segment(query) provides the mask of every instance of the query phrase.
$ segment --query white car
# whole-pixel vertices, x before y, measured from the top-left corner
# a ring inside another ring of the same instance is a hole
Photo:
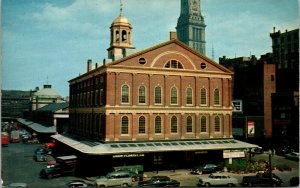
[[[220,173],[213,173],[206,177],[202,177],[200,178],[198,183],[197,186],[207,186],[205,187],[212,186],[237,186],[238,184],[238,180],[236,178],[226,175],[228,174]]]

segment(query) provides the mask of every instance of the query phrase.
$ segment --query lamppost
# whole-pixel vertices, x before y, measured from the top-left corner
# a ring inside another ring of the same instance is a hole
[[[272,155],[272,149],[270,149],[268,150],[269,158],[269,173],[270,177],[269,177],[272,181],[272,163],[271,159]]]

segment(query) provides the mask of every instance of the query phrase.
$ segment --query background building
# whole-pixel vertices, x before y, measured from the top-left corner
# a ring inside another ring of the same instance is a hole
[[[62,98],[53,88],[52,90],[52,86],[53,85],[45,84],[42,89],[38,90],[35,91],[33,95],[31,101],[32,107],[32,111],[36,110],[42,107],[57,101],[61,101],[62,99]]]
[[[180,16],[178,19],[176,30],[177,30],[177,38],[184,43],[199,52],[205,55],[206,51],[205,46],[205,30],[206,24],[205,26],[204,18],[201,13],[201,11],[200,0],[181,0],[181,9]]]
[[[1,115],[2,120],[5,119],[9,120],[10,119],[15,119],[21,117],[23,117],[23,112],[30,111],[30,106],[31,108],[30,101],[32,94],[32,92],[30,91],[10,90],[2,90]]]
[[[280,145],[284,144],[286,145],[290,145],[295,148],[299,148],[299,29],[288,31],[281,33],[280,30],[276,32],[274,27],[273,33],[269,33],[272,40],[273,58],[273,63],[276,64],[276,92],[272,96],[272,101],[274,138],[274,142],[281,140],[276,144]]]
[[[288,144],[297,149],[299,145],[299,68],[299,29],[284,32],[275,32],[275,27],[273,33],[271,33],[273,53],[263,54],[258,61],[254,56],[250,57],[241,57],[230,59],[225,57],[219,58],[220,63],[234,72],[233,81],[233,100],[242,100],[243,104],[243,112],[233,113],[233,135],[238,138],[252,140],[261,145],[270,145],[265,139],[267,139],[273,143],[275,147]],[[248,137],[247,126],[255,126],[255,134]]]

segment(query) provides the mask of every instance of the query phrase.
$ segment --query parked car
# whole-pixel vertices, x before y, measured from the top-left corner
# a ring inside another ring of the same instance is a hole
[[[91,187],[94,185],[84,182],[86,181],[80,180],[73,180],[69,182],[66,184],[66,187]]]
[[[274,174],[272,174],[272,178],[269,173],[258,173],[254,176],[244,176],[242,180],[242,184],[243,186],[247,186],[251,187],[253,186],[268,187],[281,186],[281,185],[283,182],[279,177]]]
[[[258,147],[256,148],[252,148],[251,151],[252,154],[263,154],[264,152],[263,148],[262,147]]]
[[[218,172],[223,170],[223,167],[218,166],[214,164],[204,164],[206,165],[202,165],[196,166],[192,168],[190,173],[192,174],[199,175],[203,174],[204,173],[209,173]]]
[[[98,186],[106,187],[115,186],[132,186],[136,185],[136,183],[135,178],[132,178],[130,173],[123,171],[117,171],[115,172],[111,172],[106,175],[107,176],[99,177],[101,178],[95,180],[95,185]]]
[[[38,162],[41,162],[46,161],[46,154],[40,151],[39,151],[35,152],[35,154],[33,155],[33,159]]]
[[[292,160],[299,161],[299,153],[295,152],[291,152],[289,153],[288,153],[284,155],[285,157],[286,158]]]
[[[180,186],[180,182],[177,181],[168,177],[169,176],[154,176],[149,179],[149,180],[138,182],[138,187],[178,187]]]
[[[15,188],[19,188],[24,187],[22,188],[27,187],[27,183],[11,183],[7,186],[10,188],[10,187]]]
[[[292,177],[289,182],[290,184],[290,186],[297,186],[298,188],[299,184],[299,177]]]
[[[35,151],[35,153],[40,152],[44,154],[46,154],[51,155],[52,153],[52,149],[43,147],[38,147]]]
[[[212,186],[228,186],[232,187],[233,186],[237,186],[238,184],[238,180],[236,178],[226,175],[228,174],[220,173],[213,173],[206,177],[201,177],[198,182],[197,186],[199,187],[202,186],[207,186],[205,187]]]

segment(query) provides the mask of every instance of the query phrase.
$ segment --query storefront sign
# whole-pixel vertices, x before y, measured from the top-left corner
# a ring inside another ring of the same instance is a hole
[[[227,152],[224,151],[223,154],[223,158],[241,158],[245,157],[245,152],[243,151]]]
[[[255,122],[253,121],[248,121],[247,124],[247,131],[248,137],[254,137],[255,135]]]
[[[126,158],[139,157],[143,157],[146,155],[142,153],[133,153],[131,154],[121,154],[113,155],[113,158]]]

